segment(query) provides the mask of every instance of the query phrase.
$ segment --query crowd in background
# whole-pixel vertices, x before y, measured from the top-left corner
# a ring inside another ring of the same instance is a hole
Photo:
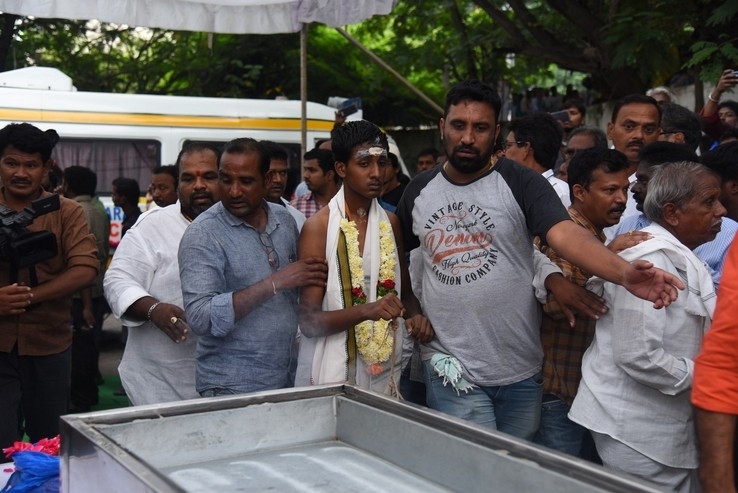
[[[119,375],[131,404],[136,405],[344,381],[413,402],[655,483],[666,491],[735,492],[734,453],[738,399],[738,329],[734,315],[738,302],[738,247],[732,246],[738,215],[738,102],[722,99],[738,82],[738,73],[726,69],[698,114],[677,104],[667,87],[627,96],[615,103],[606,131],[585,126],[588,95],[568,87],[565,94],[538,88],[513,98],[513,120],[500,131],[501,100],[489,85],[466,80],[450,89],[440,127],[443,151],[428,147],[417,154],[415,178],[402,174],[399,149],[371,122],[337,122],[329,138],[303,155],[303,184],[293,198],[287,191],[288,153],[277,143],[241,138],[219,148],[195,142],[184,146],[174,165],[157,167],[147,188],[153,206],[141,213],[139,183],[123,176],[113,182],[113,202],[124,210],[123,237],[107,269],[109,223],[97,196],[94,172],[74,165],[52,174],[50,154],[58,136],[23,123],[0,129],[1,204],[20,211],[58,186],[60,208],[37,218],[27,229],[52,232],[57,250],[28,264],[4,263],[0,303],[0,448],[27,433],[33,441],[57,434],[59,415],[90,410],[97,402],[98,356],[103,314],[110,308],[129,333]]]

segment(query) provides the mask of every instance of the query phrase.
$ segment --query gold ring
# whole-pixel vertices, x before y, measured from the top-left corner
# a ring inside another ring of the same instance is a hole
[[[178,322],[178,317],[174,316],[170,318],[170,322],[173,324],[176,324],[177,320]]]

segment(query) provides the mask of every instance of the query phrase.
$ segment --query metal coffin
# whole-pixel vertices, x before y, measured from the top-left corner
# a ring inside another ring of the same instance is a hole
[[[313,491],[328,492],[475,492],[544,491],[552,493],[591,492],[653,492],[657,489],[631,478],[613,474],[595,465],[570,458],[493,431],[489,431],[438,413],[346,385],[339,385],[197,400],[62,417],[62,491],[76,493],[105,491],[110,493],[161,492]]]

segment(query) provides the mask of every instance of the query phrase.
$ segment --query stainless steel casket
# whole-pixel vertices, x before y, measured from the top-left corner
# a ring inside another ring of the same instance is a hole
[[[219,492],[263,491],[378,492],[540,492],[561,493],[584,492],[654,492],[658,490],[634,479],[610,473],[602,468],[493,431],[489,431],[433,411],[410,405],[347,385],[337,385],[204,399],[62,417],[62,487],[66,493],[103,492]]]

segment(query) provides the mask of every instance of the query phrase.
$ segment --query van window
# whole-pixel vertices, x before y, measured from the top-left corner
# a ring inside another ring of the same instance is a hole
[[[144,193],[151,181],[151,171],[157,166],[161,164],[161,143],[155,140],[107,139],[95,139],[61,138],[55,147],[51,157],[56,160],[57,166],[63,169],[68,166],[77,165],[88,167],[97,174],[97,191],[101,194],[108,194],[112,192],[112,181],[119,177],[134,178]]]

